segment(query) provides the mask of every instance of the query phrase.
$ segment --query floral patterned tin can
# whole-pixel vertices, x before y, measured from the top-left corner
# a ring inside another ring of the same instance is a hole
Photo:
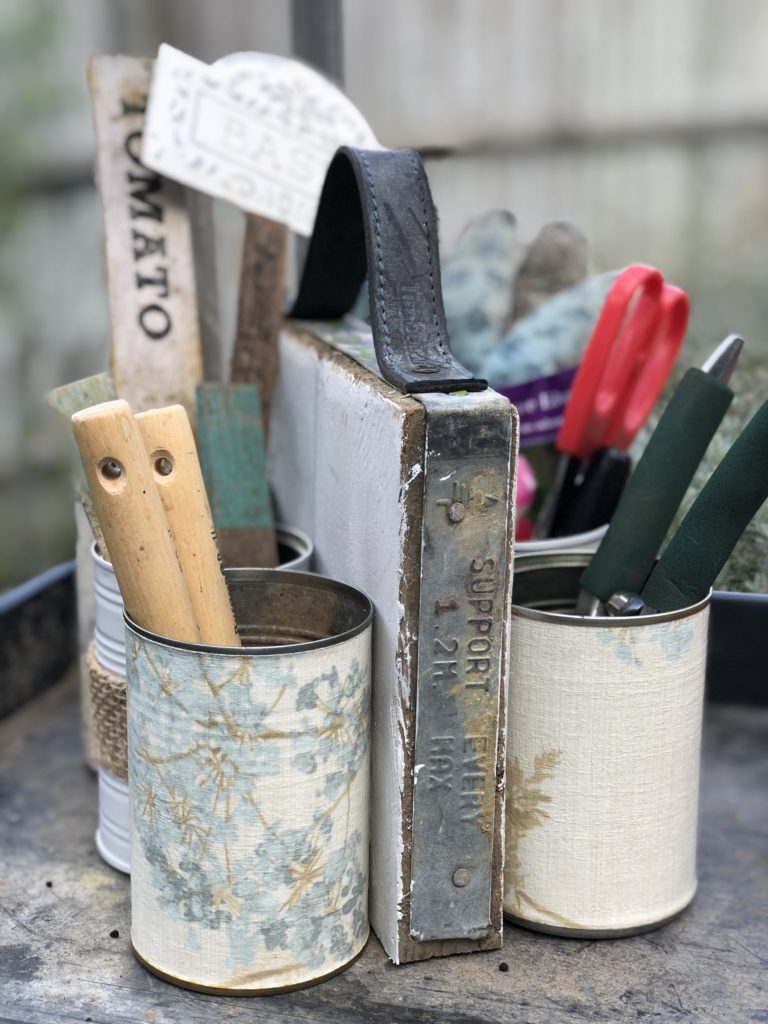
[[[131,891],[133,948],[144,965],[167,980],[204,991],[232,994],[262,994],[306,986],[339,972],[362,951],[368,936],[368,818],[371,603],[359,590],[315,575],[275,570],[237,569],[225,571],[243,648],[221,648],[177,642],[147,632],[126,619],[129,777],[131,796]]]
[[[511,921],[544,932],[595,938],[635,934],[663,924],[688,906],[695,893],[699,771],[709,599],[677,612],[629,618],[587,618],[574,615],[580,576],[591,555],[581,552],[530,555],[515,561],[508,726],[504,910]]]

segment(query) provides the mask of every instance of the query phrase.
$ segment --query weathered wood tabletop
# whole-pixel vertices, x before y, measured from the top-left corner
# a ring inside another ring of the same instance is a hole
[[[97,807],[96,780],[82,762],[76,680],[72,675],[0,724],[0,1024],[67,1022],[139,1022],[193,1024],[212,1021],[395,1022],[404,1024],[613,1021],[768,1022],[768,710],[711,704],[707,710],[702,791],[699,895],[692,907],[674,922],[646,936],[603,942],[561,939],[507,927],[504,950],[394,967],[373,936],[361,958],[343,974],[319,986],[290,994],[258,998],[222,998],[187,992],[157,979],[141,967],[130,952],[129,880],[102,862],[93,845]]]

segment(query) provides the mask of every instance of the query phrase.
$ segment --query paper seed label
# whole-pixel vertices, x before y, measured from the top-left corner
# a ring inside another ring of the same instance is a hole
[[[312,69],[294,60],[260,53],[236,53],[209,65],[163,43],[154,66],[141,159],[146,166],[201,191],[229,200],[245,210],[282,222],[301,234],[311,235],[325,172],[339,145],[380,148],[364,117],[338,88]]]

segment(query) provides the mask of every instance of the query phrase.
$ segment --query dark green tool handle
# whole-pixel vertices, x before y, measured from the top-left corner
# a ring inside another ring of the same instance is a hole
[[[670,611],[689,606],[705,598],[744,530],[768,496],[768,401],[753,417],[705,485],[662,555],[641,593],[643,600],[658,611]]]
[[[698,466],[733,397],[733,393],[727,385],[700,369],[690,368],[675,391],[629,481],[598,550],[581,578],[581,588],[605,602],[617,591],[640,592],[647,580],[661,545]]]

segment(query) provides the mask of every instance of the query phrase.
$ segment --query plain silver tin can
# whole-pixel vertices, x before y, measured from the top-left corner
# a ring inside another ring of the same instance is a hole
[[[580,552],[557,552],[516,558],[513,600],[508,732],[504,909],[509,920],[537,930],[584,937],[612,937],[643,932],[671,919],[689,904],[695,894],[699,771],[709,600],[673,613],[629,618],[587,618],[573,615],[580,576],[591,555]]]
[[[229,994],[263,994],[305,986],[339,972],[362,951],[368,936],[368,822],[371,602],[358,590],[323,577],[275,570],[231,569],[226,574],[243,648],[224,648],[177,642],[144,631],[126,619],[129,776],[131,796],[131,869],[132,941],[138,959],[161,977],[187,987]]]

